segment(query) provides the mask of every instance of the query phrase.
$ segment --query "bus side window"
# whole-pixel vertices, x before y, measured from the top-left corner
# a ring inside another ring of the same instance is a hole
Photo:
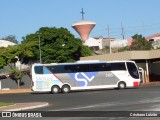
[[[74,71],[79,72],[90,72],[90,66],[87,64],[78,64],[80,65],[76,65],[76,70]]]
[[[111,63],[111,70],[113,71],[122,70],[126,70],[125,63],[120,62],[118,63]]]
[[[35,66],[34,69],[35,73],[38,74],[43,74],[43,66]]]
[[[99,71],[99,64],[90,64],[90,67],[92,72]]]
[[[99,64],[91,64],[90,69],[91,67],[91,71],[109,71],[110,69],[110,65],[105,63],[101,63]]]
[[[74,73],[76,68],[75,69],[75,65],[67,65],[65,66],[64,67],[64,68],[67,74],[68,73]]]
[[[104,63],[106,64],[102,64],[102,71],[110,71],[111,69],[111,64],[109,63]]]
[[[64,66],[65,65],[57,65],[53,66],[47,66],[47,67],[53,74],[57,74],[66,73]]]

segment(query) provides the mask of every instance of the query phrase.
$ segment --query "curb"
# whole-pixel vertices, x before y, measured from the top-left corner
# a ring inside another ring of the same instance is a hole
[[[34,92],[30,89],[12,89],[8,90],[0,90],[0,94],[8,94],[21,93],[30,93]]]

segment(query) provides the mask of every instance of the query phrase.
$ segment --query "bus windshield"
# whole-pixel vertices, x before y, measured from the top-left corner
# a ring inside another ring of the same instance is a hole
[[[129,74],[134,78],[137,79],[139,78],[138,70],[134,63],[130,62],[127,62],[127,66]]]

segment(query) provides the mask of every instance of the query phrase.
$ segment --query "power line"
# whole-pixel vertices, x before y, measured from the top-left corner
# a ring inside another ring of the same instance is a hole
[[[121,22],[121,27],[113,28],[112,29],[112,35],[113,33],[115,37],[115,33],[117,35],[122,35],[123,39],[125,38],[125,34],[128,33],[136,33],[143,32],[144,34],[144,30],[148,32],[149,31],[154,31],[156,29],[160,29],[160,23],[157,23],[148,25],[144,25],[144,24],[140,26],[130,27],[125,27],[125,31],[123,25]],[[106,32],[106,29],[102,29],[98,30],[93,32],[91,32],[96,34],[99,35],[100,33],[100,37],[101,36],[106,34],[105,30]]]

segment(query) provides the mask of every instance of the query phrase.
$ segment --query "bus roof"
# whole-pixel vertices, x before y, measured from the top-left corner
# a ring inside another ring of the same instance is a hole
[[[90,61],[79,61],[71,63],[56,63],[44,64],[36,63],[32,65],[36,66],[47,65],[45,66],[54,65],[68,65],[81,64],[87,64],[92,63],[90,64],[103,63],[110,63],[123,62],[131,62],[136,63],[133,61],[129,61],[131,60],[125,61],[103,61],[94,60]]]

